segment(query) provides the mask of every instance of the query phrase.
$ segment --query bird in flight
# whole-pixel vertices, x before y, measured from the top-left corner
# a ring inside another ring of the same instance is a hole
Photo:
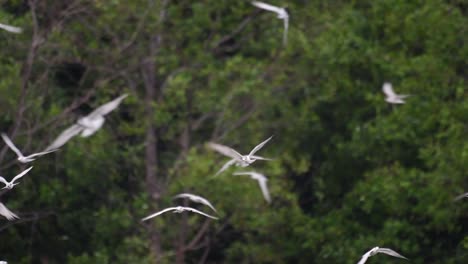
[[[462,194],[454,198],[454,201],[457,201],[462,199],[468,197],[468,192],[463,194]]]
[[[11,221],[15,219],[19,219],[19,217],[8,209],[4,204],[0,202],[0,215],[4,216],[7,220]]]
[[[49,153],[57,151],[59,149],[53,149],[45,151],[32,154],[28,156],[24,156],[22,153],[14,144],[6,134],[2,133],[1,136],[4,141],[9,147],[11,149],[15,152],[18,157],[17,159],[22,163],[26,163],[31,162],[35,160],[34,157],[38,157]]]
[[[21,33],[22,31],[22,29],[21,28],[8,25],[0,23],[0,28],[13,33]]]
[[[405,98],[411,96],[409,95],[401,95],[397,94],[393,91],[392,84],[388,82],[385,82],[383,85],[382,89],[384,93],[386,96],[385,101],[392,104],[404,104],[405,102],[404,100]]]
[[[27,169],[23,171],[12,179],[9,183],[4,177],[0,176],[0,182],[6,184],[4,185],[6,186],[1,189],[11,189],[15,186],[19,184],[14,182],[19,179],[29,172],[33,167],[32,166]]]
[[[362,264],[366,263],[367,259],[370,257],[375,255],[379,253],[383,253],[391,256],[400,258],[407,259],[407,258],[401,255],[393,250],[388,248],[384,248],[374,247],[363,255],[361,259],[358,263],[358,264]]]
[[[270,140],[271,140],[272,136],[267,139],[255,147],[250,153],[246,155],[242,155],[235,150],[229,147],[215,143],[209,143],[208,146],[212,149],[232,159],[226,162],[223,166],[214,176],[218,175],[225,170],[230,166],[235,164],[235,165],[243,167],[247,167],[248,166],[257,160],[272,160],[270,159],[259,156],[253,155],[258,151]]]
[[[173,213],[181,213],[184,211],[189,211],[197,213],[213,219],[215,219],[217,220],[218,218],[202,212],[190,207],[176,206],[178,207],[170,207],[155,213],[144,218],[140,221],[145,221],[162,214],[169,211],[173,211]]]
[[[252,4],[261,9],[262,9],[273,12],[277,14],[277,18],[282,19],[284,23],[283,41],[283,45],[286,45],[287,41],[287,35],[289,24],[289,15],[286,9],[287,8],[283,8],[275,6],[262,2],[257,1],[253,1]]]
[[[200,203],[206,205],[212,209],[213,211],[217,212],[216,210],[210,202],[206,199],[200,196],[192,194],[186,193],[182,193],[175,196],[174,195],[174,199],[179,198],[187,198],[195,202]]]
[[[48,151],[53,149],[57,149],[61,147],[66,143],[72,138],[80,133],[83,129],[84,128],[77,124],[73,124],[73,125],[65,130],[43,151]]]
[[[129,94],[124,94],[107,103],[102,105],[86,116],[79,119],[77,123],[79,125],[84,129],[81,132],[81,137],[88,137],[92,135],[101,128],[105,121],[104,116],[108,114],[118,107],[122,100],[126,98]]]
[[[249,175],[252,179],[257,180],[258,183],[263,195],[265,200],[269,203],[271,203],[271,199],[267,185],[267,183],[268,179],[262,174],[254,172],[238,172],[233,174],[234,175]]]

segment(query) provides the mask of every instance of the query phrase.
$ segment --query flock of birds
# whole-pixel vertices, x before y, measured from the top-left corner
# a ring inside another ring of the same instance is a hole
[[[21,163],[30,163],[39,157],[56,151],[79,133],[81,137],[85,138],[90,136],[97,132],[103,125],[105,121],[105,116],[117,108],[120,104],[128,95],[124,94],[99,107],[86,116],[80,118],[71,126],[65,130],[48,146],[43,151],[25,156],[15,145],[9,137],[5,134],[1,132],[1,137],[6,144],[17,156],[17,160]],[[262,157],[255,154],[265,146],[272,138],[271,136],[253,148],[247,155],[243,155],[232,148],[212,142],[208,143],[208,147],[215,151],[230,158],[215,175],[216,177],[233,165],[240,167],[248,167],[257,160],[270,161],[274,159]],[[274,6],[263,2],[253,1],[252,4],[261,9],[276,13],[278,18],[284,20],[283,44],[285,45],[287,41],[287,35],[289,24],[289,15],[286,8]],[[271,198],[267,184],[268,179],[263,174],[253,171],[234,172],[234,176],[249,176],[258,182],[260,189],[265,200],[270,204]],[[141,221],[146,221],[170,211],[174,213],[181,213],[185,211],[193,212],[215,220],[219,218],[191,207],[181,206],[176,206],[161,210],[141,219]],[[388,81],[383,84],[382,90],[385,95],[385,101],[391,104],[405,104],[405,99],[411,95],[395,94],[392,85]],[[408,259],[390,248],[374,247],[363,255],[357,264],[365,264],[368,258],[380,253],[399,258]],[[174,196],[174,199],[188,199],[193,202],[203,204],[210,208],[213,212],[217,213],[215,207],[206,199],[198,195],[187,193],[182,193]],[[32,166],[16,175],[10,182],[0,175],[0,183],[6,185],[1,189],[6,189],[10,190],[19,184],[19,180],[27,174],[34,167]],[[8,209],[4,204],[0,202],[0,215],[11,221],[20,218]],[[23,29],[0,23],[0,28],[13,33],[21,33]],[[455,201],[468,197],[468,192],[456,197]],[[7,261],[0,261],[0,264],[7,264]]]

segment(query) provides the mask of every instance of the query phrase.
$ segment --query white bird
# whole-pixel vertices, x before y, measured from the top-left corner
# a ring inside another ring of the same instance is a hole
[[[82,132],[84,128],[77,124],[75,124],[65,130],[43,151],[47,151],[60,148],[72,138]]]
[[[367,259],[370,257],[375,255],[379,253],[383,253],[391,256],[400,258],[407,259],[407,258],[401,255],[393,250],[388,248],[384,248],[374,247],[363,255],[361,259],[358,263],[358,264],[362,264],[366,263]]]
[[[386,96],[385,101],[392,104],[403,104],[405,103],[404,98],[411,96],[409,95],[401,95],[397,94],[393,91],[392,84],[388,82],[385,82],[383,85],[382,89]]]
[[[267,185],[267,183],[268,179],[263,175],[259,173],[253,172],[238,172],[233,174],[234,175],[248,175],[253,179],[258,181],[260,188],[265,199],[268,203],[271,203],[271,199]]]
[[[178,207],[170,207],[155,213],[144,218],[140,221],[145,221],[162,214],[169,211],[173,211],[173,213],[181,213],[184,211],[189,211],[197,213],[213,219],[218,219],[218,218],[207,214],[190,207],[176,206]]]
[[[21,28],[8,25],[0,23],[0,28],[13,33],[21,33],[22,31],[22,29]]]
[[[0,264],[9,264],[5,261],[0,261]]]
[[[129,94],[123,94],[117,98],[99,107],[92,112],[86,116],[79,119],[77,123],[84,129],[81,132],[81,137],[88,137],[92,135],[101,128],[105,121],[104,115],[106,115],[118,107],[122,100],[126,98]]]
[[[29,172],[33,167],[32,166],[27,169],[23,171],[12,179],[9,183],[4,177],[0,176],[0,182],[6,184],[4,185],[6,186],[1,189],[11,189],[15,186],[19,184],[14,182],[19,179]]]
[[[45,151],[32,154],[28,156],[24,156],[22,153],[14,144],[6,134],[2,133],[1,136],[6,144],[8,145],[10,149],[11,149],[15,152],[18,157],[17,159],[22,163],[26,163],[31,162],[35,160],[34,157],[42,156],[43,155],[53,152],[57,151],[59,149],[53,149]]]
[[[19,217],[8,209],[4,204],[0,202],[0,215],[4,216],[6,219],[11,221],[15,219],[19,219]]]
[[[462,199],[468,197],[468,192],[463,194],[462,194],[454,198],[454,201],[457,201]]]
[[[246,155],[242,155],[235,150],[229,147],[222,145],[214,143],[209,143],[208,146],[212,149],[222,154],[231,158],[228,162],[226,162],[220,170],[215,174],[217,175],[224,171],[231,165],[236,164],[237,166],[246,167],[248,166],[257,160],[271,160],[271,159],[253,155],[258,151],[270,140],[271,140],[272,136],[267,139],[255,147],[250,153]]]
[[[174,195],[174,199],[179,198],[187,198],[191,200],[192,201],[199,203],[204,204],[211,208],[213,211],[217,212],[216,210],[210,202],[206,199],[200,196],[192,194],[186,193],[182,193],[175,196]]]
[[[252,4],[259,8],[276,13],[278,18],[283,20],[284,24],[283,40],[283,44],[286,45],[287,41],[287,35],[289,24],[289,15],[286,9],[287,8],[282,8],[265,3],[257,1],[253,1]]]

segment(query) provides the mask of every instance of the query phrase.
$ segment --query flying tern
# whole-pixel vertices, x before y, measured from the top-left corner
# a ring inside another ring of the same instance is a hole
[[[12,179],[9,183],[4,177],[0,176],[0,182],[6,184],[4,185],[6,186],[1,189],[11,189],[15,186],[19,184],[14,182],[19,179],[29,172],[33,167],[32,166],[27,169],[23,171]]]
[[[265,3],[257,1],[253,1],[252,4],[259,8],[276,13],[278,18],[283,20],[284,24],[283,40],[283,44],[286,45],[287,41],[287,35],[289,24],[289,15],[286,9],[287,8],[283,8],[275,6]]]
[[[104,116],[108,114],[118,107],[122,100],[126,98],[129,94],[124,94],[107,103],[102,105],[86,116],[79,119],[77,123],[84,129],[81,132],[81,137],[88,137],[92,135],[101,128],[105,121]]]
[[[358,263],[358,264],[362,264],[366,263],[367,259],[370,257],[375,255],[379,253],[383,253],[391,256],[400,258],[407,259],[407,258],[401,255],[393,250],[388,248],[384,248],[374,247],[363,255],[361,259]]]
[[[271,203],[271,199],[267,185],[267,183],[268,179],[263,175],[259,173],[253,172],[238,172],[233,174],[234,175],[249,175],[252,179],[257,180],[258,183],[263,195],[265,199],[268,203]]]
[[[0,23],[0,28],[13,33],[21,33],[22,31],[22,29],[21,28],[8,25]]]
[[[15,152],[18,157],[17,159],[22,163],[26,163],[31,162],[35,160],[34,157],[38,157],[49,153],[57,151],[59,149],[53,149],[45,151],[32,154],[28,156],[24,156],[22,153],[14,144],[6,134],[2,133],[1,136],[6,144],[8,145],[10,149],[11,149]]]
[[[271,159],[253,155],[258,151],[270,140],[271,140],[272,136],[267,139],[255,147],[250,153],[246,155],[242,155],[235,150],[229,147],[215,143],[209,143],[208,146],[212,149],[232,159],[226,162],[220,170],[215,174],[217,175],[224,171],[230,166],[235,164],[235,165],[243,167],[247,167],[248,166],[257,160],[271,160]]]
[[[217,212],[216,210],[210,202],[206,199],[197,195],[186,193],[182,193],[175,196],[174,195],[175,200],[177,198],[187,198],[195,202],[207,205],[209,207],[214,211]]]
[[[15,219],[19,219],[19,217],[8,209],[4,204],[0,202],[0,215],[4,216],[6,219],[11,221]]]
[[[140,221],[145,221],[162,214],[169,211],[173,211],[173,213],[181,213],[184,211],[189,211],[197,213],[213,219],[215,219],[217,220],[218,218],[207,214],[190,207],[176,206],[178,207],[170,207],[155,213],[144,218]]]
[[[388,82],[385,82],[383,85],[382,89],[384,93],[386,96],[385,101],[392,104],[403,104],[405,103],[404,99],[411,95],[401,95],[397,94],[393,91],[392,84]]]
[[[457,201],[462,199],[468,197],[468,192],[463,194],[462,194],[454,198],[454,201]]]
[[[48,151],[53,149],[57,149],[61,147],[66,143],[72,138],[77,135],[83,131],[83,127],[77,124],[75,124],[64,130],[44,151]]]

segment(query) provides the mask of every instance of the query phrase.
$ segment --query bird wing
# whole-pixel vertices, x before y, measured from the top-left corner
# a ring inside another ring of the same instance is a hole
[[[223,172],[224,171],[236,162],[236,159],[232,159],[230,160],[223,165],[223,167],[214,175],[216,176]]]
[[[70,127],[62,132],[44,151],[47,151],[57,149],[62,146],[67,142],[73,137],[79,134],[83,129],[84,128],[79,125],[75,124]]]
[[[163,210],[157,212],[146,217],[142,219],[141,220],[141,221],[145,221],[162,214],[169,211],[174,210],[178,209],[176,208],[178,207],[170,207],[168,208],[167,208]]]
[[[271,199],[267,185],[267,180],[265,176],[261,175],[264,178],[257,178],[257,180],[261,189],[263,195],[265,199],[268,203],[271,203]]]
[[[124,94],[107,103],[102,105],[89,114],[88,117],[97,116],[102,116],[106,115],[118,107],[122,100],[126,98],[128,95],[129,94]]]
[[[23,171],[12,179],[11,183],[13,183],[17,180],[22,177],[30,171],[33,167],[32,165],[31,167],[30,167],[27,169]]]
[[[0,202],[0,215],[2,215],[9,220],[19,219],[19,217],[8,209],[4,204]]]
[[[202,212],[193,208],[189,207],[183,207],[184,210],[191,211],[205,216],[216,220],[219,219],[219,218],[212,216],[208,214]]]
[[[370,252],[366,252],[368,253],[365,253],[357,264],[362,264],[366,263],[366,262],[370,255]]]
[[[454,201],[457,201],[462,199],[466,197],[468,197],[468,192],[463,194],[462,194],[454,198]]]
[[[387,248],[380,248],[375,252],[379,253],[383,253],[391,256],[400,258],[407,259],[407,258],[401,255],[395,251],[391,249]]]
[[[289,23],[289,17],[287,17],[282,20],[284,20],[284,24],[283,41],[283,45],[286,45],[287,43],[287,38]]]
[[[249,156],[252,156],[253,155],[263,147],[273,136],[270,137],[264,141],[262,142],[253,149],[249,154]]]
[[[237,160],[242,160],[242,155],[235,150],[229,147],[219,144],[210,142],[208,145],[210,148],[224,155]]]
[[[216,212],[217,212],[216,210],[210,202],[206,199],[200,196],[192,194],[186,193],[182,193],[175,196],[173,197],[176,198],[187,198],[195,202],[201,203],[206,205],[212,209]]]
[[[21,33],[22,31],[22,29],[18,27],[10,26],[11,25],[1,24],[0,22],[0,28],[1,28],[7,31],[14,33]]]
[[[396,95],[394,91],[393,92],[392,84],[387,82],[385,84],[384,82],[382,89],[384,93],[385,93],[387,97],[396,97]]]
[[[253,1],[252,4],[257,7],[262,9],[277,13],[279,15],[283,13],[283,9],[279,7],[275,6],[265,3],[257,1]]]
[[[32,158],[37,156],[41,156],[46,154],[54,152],[60,150],[58,148],[54,149],[45,151],[32,154],[24,158]]]
[[[18,149],[6,134],[2,133],[1,136],[6,144],[16,153],[18,157],[24,157],[20,150]]]
[[[253,155],[254,156],[250,156],[252,159],[257,160],[267,160],[269,161],[274,160],[274,159],[262,157],[261,156],[257,156]]]

